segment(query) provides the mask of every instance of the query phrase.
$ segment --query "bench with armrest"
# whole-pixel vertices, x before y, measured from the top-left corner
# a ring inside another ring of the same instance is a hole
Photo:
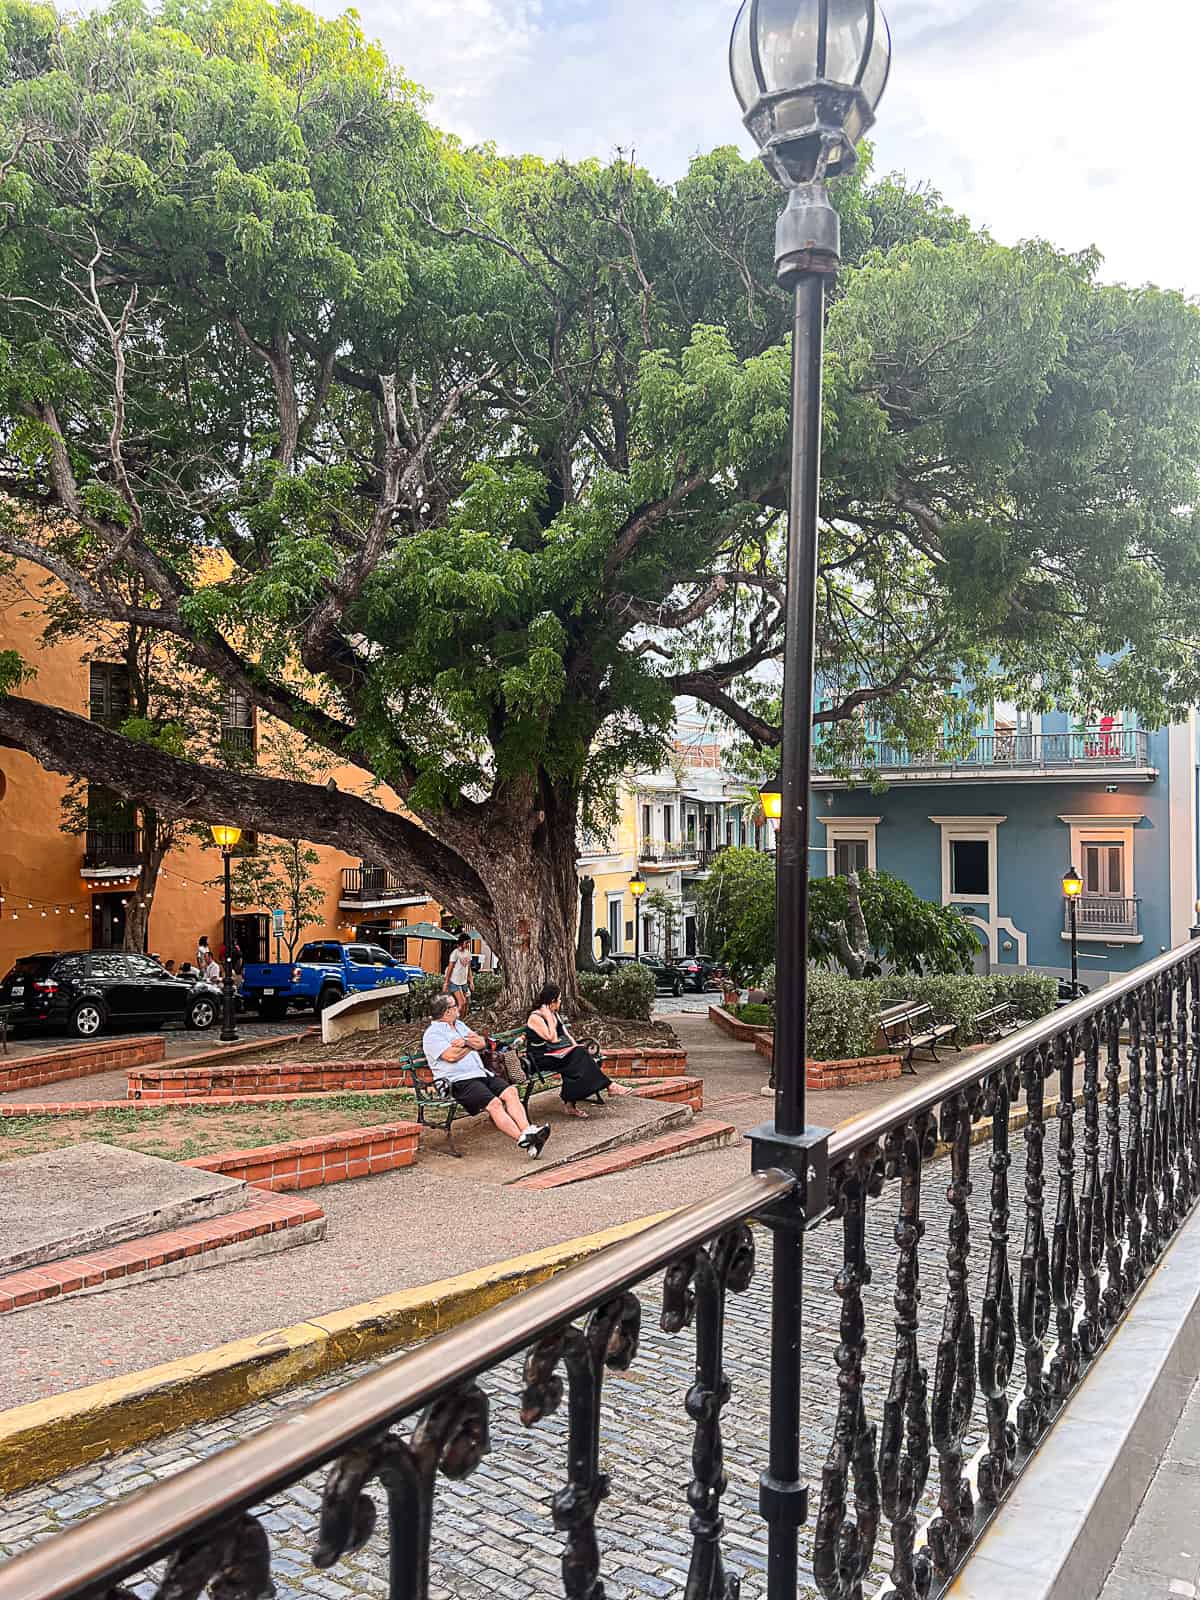
[[[416,1106],[417,1124],[428,1127],[441,1127],[446,1133],[449,1152],[456,1157],[462,1155],[453,1142],[452,1127],[456,1118],[466,1118],[470,1115],[456,1101],[443,1081],[435,1078],[422,1052],[401,1058],[400,1065],[410,1070]],[[523,1031],[497,1036],[496,1043],[502,1049],[515,1051],[525,1079],[524,1083],[517,1085],[526,1113],[532,1093],[557,1086],[559,1080],[551,1062],[531,1060],[525,1046]]]
[[[1017,1029],[1020,1025],[1013,1003],[1005,1001],[998,1004],[973,1017],[972,1030],[975,1037],[981,1041],[992,1041],[1001,1039]]]
[[[913,1057],[916,1050],[928,1050],[934,1061],[939,1061],[937,1046],[948,1040],[953,1043],[958,1031],[958,1023],[936,1023],[931,1005],[915,1003],[909,1007],[883,1019],[880,1025],[888,1047],[900,1055],[904,1069],[916,1075]]]

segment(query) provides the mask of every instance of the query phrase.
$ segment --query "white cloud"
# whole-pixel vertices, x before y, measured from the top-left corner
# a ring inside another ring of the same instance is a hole
[[[1145,0],[1137,9],[1113,0],[895,0],[887,7],[895,42],[894,70],[875,134],[878,169],[900,168],[941,188],[949,200],[1007,241],[1038,234],[1072,250],[1096,242],[1107,259],[1106,275],[1200,291],[1200,229],[1191,200],[1195,115],[1189,92],[1192,65],[1200,58],[1200,18],[1188,0]],[[578,157],[631,148],[661,178],[677,177],[695,152],[734,141],[748,149],[725,71],[725,45],[736,6],[707,0],[386,0],[359,0],[363,23],[408,73],[433,91],[435,119],[470,140],[492,138],[502,149]]]

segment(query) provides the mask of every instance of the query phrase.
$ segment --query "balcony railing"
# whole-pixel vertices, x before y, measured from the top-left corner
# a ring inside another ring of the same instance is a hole
[[[142,836],[141,830],[135,827],[124,828],[88,827],[85,835],[84,866],[88,868],[110,868],[136,865],[141,859]]]
[[[256,749],[256,731],[254,725],[222,725],[220,732],[220,744],[227,751],[243,757],[254,756]]]
[[[1135,897],[1114,897],[1083,895],[1077,901],[1077,931],[1127,935],[1136,935],[1139,931],[1139,899]],[[1064,899],[1064,932],[1069,933],[1071,924],[1070,902]]]
[[[334,1579],[344,1557],[373,1564],[378,1592],[395,1600],[425,1600],[439,1546],[439,1479],[467,1480],[489,1450],[510,1443],[509,1416],[531,1429],[562,1407],[568,1415],[542,1444],[559,1484],[538,1531],[561,1539],[564,1593],[596,1596],[602,1575],[627,1561],[625,1528],[634,1514],[651,1549],[659,1524],[673,1545],[687,1525],[691,1571],[676,1592],[711,1600],[734,1593],[739,1550],[765,1571],[767,1600],[796,1600],[798,1563],[824,1600],[845,1600],[883,1585],[904,1600],[943,1595],[1200,1197],[1200,940],[1175,950],[927,1078],[896,1099],[828,1134],[775,1142],[759,1131],[752,1174],[390,1361],[220,1452],[0,1566],[0,1600],[60,1600],[142,1592],[152,1563],[168,1563],[155,1594],[270,1595],[275,1496],[322,1468],[325,1496],[312,1510],[312,1564]],[[724,1339],[729,1298],[749,1290],[757,1263],[752,1218],[772,1229],[775,1353],[768,1359],[765,1317]],[[456,1491],[448,1545],[491,1536],[507,1463],[494,1459],[485,1483]],[[636,1430],[671,1395],[680,1423],[658,1430],[650,1482],[631,1469],[606,1410],[623,1403]],[[639,1364],[640,1286],[661,1272],[661,1337],[688,1339],[688,1352]],[[767,1468],[769,1436],[772,1471],[761,1478],[762,1534],[726,1536],[722,1494]],[[486,1376],[518,1354],[525,1359],[517,1407],[507,1378],[484,1388]],[[802,1446],[816,1472],[814,1521],[797,1548],[807,1512]],[[523,1532],[544,1502],[522,1490]],[[510,1466],[521,1479],[540,1452],[527,1448]],[[294,1533],[286,1526],[288,1586],[295,1584]],[[797,1378],[797,1349],[808,1356],[803,1404]],[[739,1421],[723,1439],[723,1413],[732,1399]],[[636,1382],[605,1382],[633,1366]],[[836,1302],[836,1349],[826,1323]],[[1010,1113],[1023,1096],[1019,1134]],[[369,1488],[387,1500],[380,1518]]]
[[[1145,730],[1094,728],[1054,734],[995,733],[976,736],[966,749],[945,743],[931,751],[912,751],[905,745],[880,742],[869,743],[861,766],[882,772],[978,769],[992,775],[999,769],[1040,772],[1121,767],[1134,769],[1149,768],[1149,735]],[[817,767],[828,770],[833,759],[817,745]]]
[[[698,859],[699,847],[695,840],[684,841],[643,840],[639,846],[639,861],[666,862],[692,861]]]
[[[368,903],[400,898],[411,898],[415,891],[394,870],[378,867],[343,868],[341,898],[345,901],[354,901]]]

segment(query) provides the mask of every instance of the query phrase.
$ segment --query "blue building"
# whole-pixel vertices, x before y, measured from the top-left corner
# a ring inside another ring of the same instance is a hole
[[[876,741],[870,752],[870,771],[888,786],[875,793],[863,777],[820,773],[814,780],[811,850],[813,874],[868,868],[891,872],[927,899],[958,906],[982,935],[979,970],[1031,967],[1057,976],[1069,973],[1069,941],[1061,878],[1069,865],[1077,867],[1085,887],[1078,908],[1080,980],[1094,987],[1187,939],[1197,895],[1197,715],[1168,728],[1144,730],[1128,715],[1081,727],[1063,712],[1038,716],[994,706],[965,754],[956,746],[924,756]]]

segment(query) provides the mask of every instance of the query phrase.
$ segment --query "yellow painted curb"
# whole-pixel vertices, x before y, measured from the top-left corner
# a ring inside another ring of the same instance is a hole
[[[10,1493],[193,1424],[216,1418],[352,1363],[375,1358],[460,1323],[542,1281],[611,1244],[635,1234],[674,1213],[665,1211],[528,1254],[210,1349],[185,1358],[0,1412],[0,1493]]]

